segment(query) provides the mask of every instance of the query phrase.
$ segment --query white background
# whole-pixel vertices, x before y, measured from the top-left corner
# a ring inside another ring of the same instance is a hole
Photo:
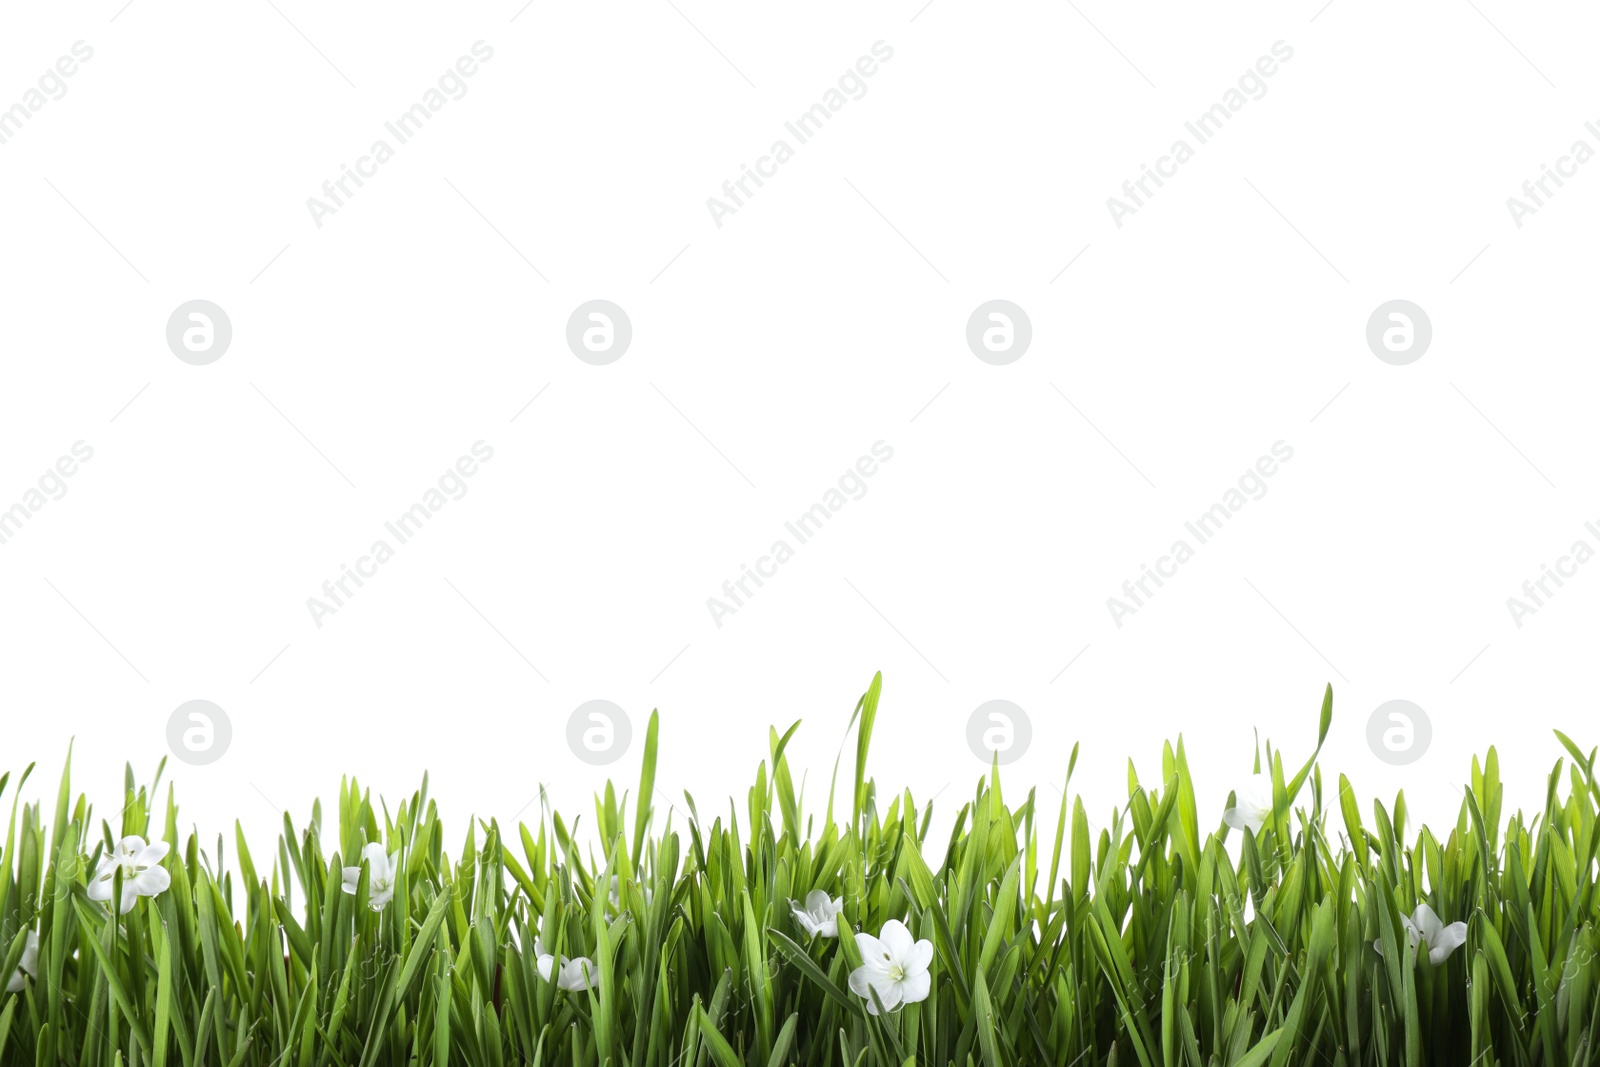
[[[1590,164],[1519,230],[1505,204],[1599,119],[1591,8],[1478,0],[1212,5],[817,3],[777,8],[696,0],[412,6],[116,1],[7,7],[0,37],[0,106],[11,106],[79,39],[95,54],[0,150],[4,381],[0,399],[0,508],[16,503],[80,439],[95,455],[0,551],[6,766],[41,763],[29,794],[50,796],[70,737],[78,781],[106,816],[117,810],[123,760],[149,779],[175,706],[202,697],[227,709],[235,737],[213,766],[172,765],[186,826],[269,834],[351,773],[395,803],[428,771],[456,841],[470,814],[533,817],[539,787],[586,824],[605,772],[631,790],[648,711],[662,710],[661,793],[742,807],[770,725],[805,720],[791,751],[818,809],[849,710],[878,668],[887,678],[871,767],[882,788],[938,797],[942,826],[983,769],[964,740],[968,714],[991,697],[1016,701],[1033,719],[1032,749],[1004,772],[1014,802],[1035,785],[1052,811],[1072,743],[1084,745],[1076,780],[1098,825],[1126,796],[1126,757],[1153,783],[1162,739],[1184,734],[1209,820],[1249,766],[1254,729],[1304,759],[1325,682],[1336,689],[1324,774],[1349,773],[1364,801],[1405,787],[1413,812],[1453,824],[1472,754],[1498,744],[1513,806],[1540,807],[1557,727],[1595,743],[1592,649],[1600,567],[1585,568],[1519,630],[1505,603],[1597,520],[1593,248],[1600,164]],[[1105,603],[1281,439],[1295,457],[1143,610],[1115,627]],[[317,628],[305,604],[480,439],[495,457],[348,605]],[[715,627],[705,604],[880,439],[895,456],[745,607]],[[494,57],[320,229],[305,205],[481,39]],[[613,699],[633,717],[635,749],[605,771],[568,753],[566,718],[589,698]],[[163,334],[174,307],[199,297],[223,306],[235,332],[224,358],[200,368],[176,360]],[[1394,769],[1367,750],[1366,718],[1393,697],[1427,709],[1435,739],[1422,761]],[[594,297],[625,307],[635,335],[622,360],[595,368],[566,349],[567,316]],[[1414,365],[1380,363],[1363,338],[1373,308],[1400,297],[1427,310],[1435,339]],[[1034,341],[1011,366],[980,363],[963,337],[973,308],[1000,297],[1027,309]],[[894,54],[811,142],[797,148],[785,129],[881,39]],[[1294,57],[1203,147],[1183,131],[1281,39]],[[1105,201],[1183,136],[1197,155],[1119,229]],[[781,137],[796,155],[719,229],[705,202]]]

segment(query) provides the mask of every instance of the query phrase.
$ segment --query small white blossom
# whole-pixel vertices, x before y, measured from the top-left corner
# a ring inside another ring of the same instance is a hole
[[[1445,926],[1428,904],[1420,902],[1411,918],[1401,916],[1401,923],[1408,936],[1411,946],[1416,947],[1421,942],[1426,942],[1431,963],[1436,966],[1444,962],[1455,950],[1463,945],[1466,939],[1467,923],[1460,921]],[[1380,956],[1383,952],[1381,937],[1373,942]]]
[[[556,974],[555,981],[560,989],[571,992],[586,990],[597,986],[600,980],[598,967],[587,957],[568,958],[563,956],[560,961],[558,970],[555,957],[544,949],[541,933],[535,939],[533,947],[540,976],[547,982],[552,980],[552,973]]]
[[[397,880],[399,853],[386,854],[381,843],[371,842],[363,850],[363,858],[370,871],[369,886],[369,907],[374,911],[381,911],[393,897]],[[360,866],[343,867],[342,888],[345,893],[357,894],[362,870]]]
[[[868,1013],[878,1015],[878,1001],[886,1011],[893,1011],[905,1004],[919,1002],[927,998],[931,989],[930,965],[934,948],[930,939],[916,940],[902,922],[892,919],[885,923],[878,937],[858,932],[854,937],[864,965],[850,973],[849,984],[851,991],[867,1000]]]
[[[810,936],[838,937],[838,917],[842,910],[842,897],[830,899],[826,891],[814,890],[807,895],[804,906],[793,900],[789,901],[795,922]]]
[[[168,843],[159,841],[147,844],[142,837],[131,835],[121,839],[112,853],[102,859],[95,875],[88,885],[87,894],[91,900],[109,902],[112,896],[114,875],[120,869],[122,873],[122,889],[121,910],[124,914],[132,910],[139,897],[153,897],[165,891],[170,886],[170,874],[159,864],[169,851]]]
[[[1235,791],[1236,806],[1225,810],[1223,820],[1232,828],[1256,832],[1273,817],[1273,788],[1270,776],[1258,773],[1250,776],[1242,788]]]

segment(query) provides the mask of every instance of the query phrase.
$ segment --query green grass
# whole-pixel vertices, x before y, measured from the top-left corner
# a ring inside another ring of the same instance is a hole
[[[271,845],[180,838],[172,790],[136,786],[131,769],[114,818],[99,820],[64,771],[53,815],[14,801],[0,866],[0,977],[14,974],[35,932],[32,976],[0,1001],[0,1065],[98,1067],[369,1067],[386,1064],[696,1067],[944,1064],[1337,1067],[1367,1064],[1580,1064],[1600,1061],[1595,879],[1600,791],[1588,756],[1564,736],[1541,813],[1504,820],[1495,751],[1474,762],[1456,825],[1405,833],[1404,799],[1361,813],[1345,778],[1326,783],[1315,759],[1331,723],[1331,689],[1296,758],[1267,745],[1257,767],[1272,779],[1272,810],[1258,833],[1233,830],[1196,806],[1182,741],[1162,748],[1162,781],[1130,784],[1094,835],[1081,798],[1069,804],[1072,752],[1059,805],[1003,799],[997,771],[979,782],[945,842],[927,840],[932,808],[879,788],[865,773],[882,678],[856,704],[854,774],[831,790],[822,812],[805,813],[777,731],[743,802],[675,821],[653,808],[657,720],[652,716],[633,804],[606,785],[589,824],[552,815],[531,827],[476,820],[447,840],[426,784],[392,811],[347,780],[331,822],[318,806]],[[932,944],[931,996],[877,1016],[852,988],[849,975],[862,964],[853,931],[875,935],[894,918]],[[109,905],[89,895],[103,858],[128,834],[167,842],[168,888],[151,896],[114,874]],[[1464,945],[1435,966],[1401,922],[1421,904],[1467,929]],[[373,910],[373,866],[363,866],[355,894],[343,891],[341,867],[374,840],[399,857],[390,900]],[[817,888],[843,900],[838,939],[804,934],[787,903]],[[574,982],[542,978],[535,938],[551,956],[579,958]],[[129,893],[135,903],[118,922],[113,909]]]

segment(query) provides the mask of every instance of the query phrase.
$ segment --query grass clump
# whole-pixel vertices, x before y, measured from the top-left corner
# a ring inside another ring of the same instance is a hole
[[[960,809],[948,841],[927,840],[932,812],[907,793],[881,793],[865,772],[882,677],[856,702],[854,779],[830,795],[820,821],[804,813],[784,751],[798,724],[771,741],[741,808],[675,821],[654,809],[657,717],[651,716],[633,809],[607,784],[580,846],[575,823],[550,812],[532,828],[474,819],[452,857],[427,783],[391,812],[348,779],[330,824],[317,804],[304,827],[289,818],[270,852],[182,837],[170,787],[163,810],[129,770],[120,812],[100,821],[64,772],[52,819],[15,799],[0,864],[0,974],[11,978],[0,1008],[0,1064],[85,1067],[339,1067],[547,1064],[577,1067],[903,1067],[908,1064],[1196,1067],[1401,1064],[1574,1065],[1594,1062],[1600,1006],[1595,887],[1600,800],[1593,761],[1565,736],[1540,814],[1502,819],[1496,752],[1475,761],[1456,825],[1406,834],[1403,796],[1364,815],[1344,777],[1330,790],[1316,761],[1331,722],[1331,689],[1322,703],[1315,750],[1302,764],[1268,745],[1256,768],[1269,788],[1252,826],[1239,830],[1198,810],[1182,743],[1163,746],[1161,780],[1147,787],[1129,770],[1128,794],[1093,835],[1081,797],[1068,803],[1074,748],[1060,805],[1044,812],[1032,791],[1015,807],[1003,797],[997,767]]]

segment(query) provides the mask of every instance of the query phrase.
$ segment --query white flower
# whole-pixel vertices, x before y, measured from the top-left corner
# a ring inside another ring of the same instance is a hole
[[[381,843],[373,842],[365,846],[362,856],[370,871],[369,888],[369,907],[374,911],[381,911],[393,897],[398,874],[398,852],[391,855],[386,854]],[[345,893],[357,894],[361,875],[361,866],[343,867],[342,887]]]
[[[1442,963],[1458,948],[1464,944],[1468,925],[1460,920],[1445,926],[1428,904],[1420,902],[1411,918],[1401,916],[1401,922],[1408,935],[1410,944],[1414,947],[1424,940],[1428,945],[1430,962],[1436,966]],[[1382,939],[1374,940],[1374,946],[1381,957],[1383,953]]]
[[[555,981],[560,989],[571,992],[589,989],[599,985],[599,968],[587,957],[568,958],[563,955]],[[542,978],[547,982],[552,980],[552,972],[556,970],[556,961],[553,955],[547,953],[542,943],[542,934],[536,936],[533,946],[538,970]]]
[[[1273,788],[1270,776],[1258,773],[1250,776],[1243,787],[1235,791],[1236,806],[1226,810],[1223,816],[1225,823],[1236,829],[1256,832],[1273,817]]]
[[[39,936],[37,932],[30,930],[27,934],[24,951],[19,962],[19,966],[9,981],[6,988],[7,992],[19,992],[25,988],[24,972],[29,977],[37,977],[37,971]]]
[[[866,999],[868,1013],[878,1015],[878,1005],[871,996],[875,992],[884,1010],[892,1011],[905,1004],[918,1002],[927,998],[931,988],[929,969],[933,953],[933,943],[927,939],[915,940],[905,924],[892,919],[885,923],[878,937],[858,932],[854,937],[864,964],[850,973],[849,985],[853,993]]]
[[[838,937],[838,917],[842,910],[842,897],[830,899],[825,891],[813,890],[807,895],[804,907],[794,899],[789,901],[795,922],[810,936]]]
[[[169,851],[168,843],[159,841],[147,844],[142,837],[131,835],[120,839],[113,853],[102,859],[95,875],[88,885],[87,894],[90,899],[98,901],[111,901],[114,877],[119,868],[122,873],[121,913],[130,912],[141,895],[153,897],[165,891],[170,886],[170,874],[159,864]]]

